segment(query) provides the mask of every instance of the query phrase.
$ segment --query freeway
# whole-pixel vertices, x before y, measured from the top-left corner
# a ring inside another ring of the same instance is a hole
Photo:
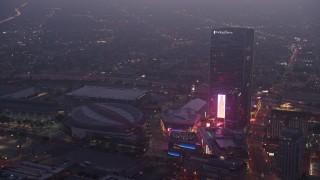
[[[20,10],[19,12],[20,8],[21,8],[28,4],[29,3],[25,3],[21,5],[17,8],[15,8],[15,10],[16,14],[5,19],[1,20],[0,19],[0,24],[4,23],[20,16],[21,14]]]

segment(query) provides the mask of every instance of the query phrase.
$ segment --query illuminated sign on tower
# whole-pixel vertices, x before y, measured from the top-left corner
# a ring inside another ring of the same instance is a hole
[[[226,99],[226,95],[218,94],[217,109],[217,118],[225,118],[225,111]]]

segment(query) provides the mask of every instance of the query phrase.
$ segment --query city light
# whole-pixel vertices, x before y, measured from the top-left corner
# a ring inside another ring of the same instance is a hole
[[[221,127],[224,123],[223,122],[219,122],[215,125],[218,127]]]
[[[210,122],[206,123],[206,127],[210,127],[210,123],[208,123]]]
[[[191,87],[192,92],[195,92],[195,85],[192,85],[192,89]]]
[[[180,144],[179,147],[189,149],[195,150],[197,148],[194,146],[184,144]]]
[[[274,156],[274,153],[268,153],[269,156],[272,157]]]
[[[226,95],[218,94],[217,109],[217,117],[220,118],[225,118],[225,111],[226,99]]]
[[[172,152],[168,152],[169,155],[177,157],[180,157],[180,154],[178,153]]]
[[[22,179],[27,176],[31,179],[54,179],[90,177],[97,179],[109,178],[120,179],[220,179],[317,179],[320,175],[320,49],[319,12],[320,1],[273,2],[253,1],[240,2],[224,1],[194,1],[192,5],[185,3],[148,2],[114,1],[107,3],[103,1],[91,1],[85,5],[74,0],[67,3],[55,2],[19,1],[15,0],[0,7],[0,26],[5,27],[0,29],[0,111],[0,163],[1,175],[14,179]]]

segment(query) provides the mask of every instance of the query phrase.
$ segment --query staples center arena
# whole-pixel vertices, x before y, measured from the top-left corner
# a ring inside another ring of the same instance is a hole
[[[142,112],[135,108],[131,106],[123,104],[111,103],[91,103],[93,104],[84,105],[77,108],[72,111],[66,125],[70,128],[72,136],[80,139],[85,138],[107,138],[118,141],[125,142],[135,142],[144,136],[144,127],[145,119]]]

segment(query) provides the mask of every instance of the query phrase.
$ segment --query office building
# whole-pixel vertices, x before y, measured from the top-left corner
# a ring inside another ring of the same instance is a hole
[[[249,121],[250,117],[252,76],[253,56],[253,49],[254,31],[253,29],[237,28],[220,28],[218,29],[213,29],[211,35],[210,60],[210,92],[209,99],[210,97],[209,112],[216,114],[217,110],[218,94],[222,94],[226,96],[225,111],[226,111],[225,118],[231,120],[238,120],[242,126],[246,125]]]
[[[302,49],[298,51],[297,55],[297,59],[295,63],[294,62],[293,70],[296,72],[306,72],[311,73],[319,70],[319,58],[317,52],[314,48],[305,48],[307,49]]]
[[[273,139],[277,139],[280,137],[282,130],[286,127],[290,127],[297,128],[303,131],[303,137],[307,137],[308,133],[308,120],[310,119],[311,115],[307,112],[305,112],[301,109],[293,107],[290,103],[285,103],[271,110],[270,117],[269,121],[267,125],[267,130],[266,134],[267,138]]]
[[[302,175],[303,174],[302,170],[303,158],[302,160],[303,154],[303,148],[304,142],[303,133],[300,129],[296,128],[291,128],[287,127],[282,130],[282,132],[280,138],[278,151],[277,158],[277,162],[279,171],[279,175],[281,179],[286,180],[299,179]]]

